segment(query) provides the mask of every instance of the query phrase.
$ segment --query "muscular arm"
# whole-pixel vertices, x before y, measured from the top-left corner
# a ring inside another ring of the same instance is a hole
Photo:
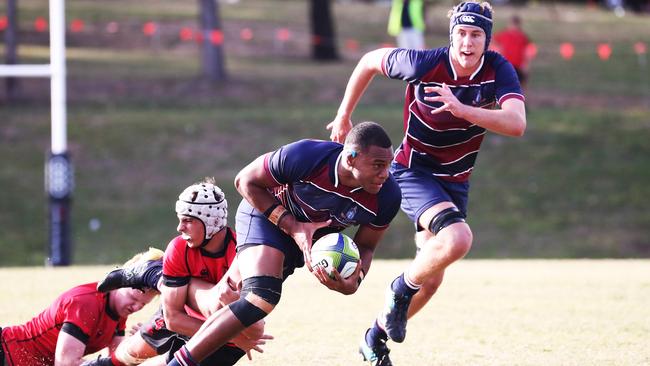
[[[453,94],[448,86],[444,84],[442,87],[424,87],[425,93],[437,93],[437,96],[425,97],[423,100],[444,103],[439,107],[435,109],[430,113],[434,114],[446,111],[451,113],[455,116],[466,120],[493,132],[508,136],[518,137],[523,135],[526,128],[526,115],[524,102],[520,99],[512,98],[505,100],[499,109],[492,110],[466,105],[460,102]]]
[[[386,230],[375,230],[365,226],[361,226],[358,230],[354,238],[354,241],[358,246],[362,263],[362,269],[366,275],[368,274],[374,254],[374,252],[380,241],[383,237]]]
[[[237,175],[235,179],[235,184],[236,188],[241,195],[245,199],[254,207],[262,213],[273,204],[277,202],[276,198],[266,189],[279,185],[267,173],[264,166],[265,155],[262,155],[242,169]]]
[[[353,112],[362,96],[375,75],[382,74],[382,62],[386,54],[393,50],[393,48],[383,48],[366,53],[361,59],[355,68],[347,84],[344,95],[335,118],[326,128],[332,130],[330,138],[334,141],[343,143],[348,133],[352,127],[351,117]]]
[[[239,271],[237,258],[235,258],[231,264],[229,269],[216,285],[195,278],[190,281],[188,290],[187,305],[207,318],[222,307],[236,301],[239,297],[239,290],[241,286],[241,277]]]
[[[194,335],[202,325],[202,321],[189,316],[185,311],[184,306],[187,299],[188,285],[177,287],[169,287],[163,284],[160,286],[164,318],[167,328],[172,331],[188,336]]]
[[[256,159],[240,171],[235,178],[235,186],[239,193],[254,207],[261,212],[265,212],[270,207],[277,202],[276,198],[266,189],[279,185],[266,171],[264,164],[264,155]],[[305,223],[297,221],[293,215],[287,214],[280,222],[279,228],[292,237],[303,252],[305,256],[305,261],[309,268],[310,258],[309,250],[311,247],[313,234],[322,227],[328,226],[331,221],[315,223]]]
[[[83,362],[82,358],[84,354],[86,346],[83,342],[71,335],[63,331],[61,331],[58,336],[55,353],[55,359],[54,366],[78,366]]]
[[[520,99],[512,98],[503,102],[500,109],[492,110],[462,105],[465,106],[457,116],[486,129],[503,135],[517,137],[522,136],[526,128],[526,115],[524,102]]]

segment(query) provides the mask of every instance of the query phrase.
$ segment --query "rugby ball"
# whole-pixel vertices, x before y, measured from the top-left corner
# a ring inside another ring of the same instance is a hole
[[[319,239],[312,245],[311,252],[311,267],[322,267],[332,278],[332,272],[335,268],[343,278],[348,278],[353,274],[358,264],[360,258],[360,254],[357,246],[351,238],[344,234],[340,233],[332,233],[324,236]]]

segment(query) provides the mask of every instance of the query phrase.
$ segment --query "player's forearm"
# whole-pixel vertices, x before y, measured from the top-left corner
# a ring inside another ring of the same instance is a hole
[[[481,108],[473,107],[465,105],[463,109],[463,113],[460,117],[470,122],[493,132],[508,136],[518,137],[524,134],[526,127],[526,119],[524,110],[519,111],[516,109],[499,109],[493,110]]]
[[[190,337],[194,335],[199,329],[203,323],[201,320],[191,317],[184,312],[176,311],[169,312],[164,310],[164,315],[165,323],[168,329],[174,332],[182,334]]]
[[[382,49],[369,52],[363,56],[355,68],[349,80],[341,103],[337,113],[337,118],[344,119],[350,119],[353,112],[362,96],[375,75],[382,73],[381,68],[381,60],[388,49]]]
[[[362,263],[362,270],[365,276],[366,275],[367,275],[371,266],[372,261],[374,256],[374,247],[373,249],[361,247],[359,247],[360,254],[360,258]]]

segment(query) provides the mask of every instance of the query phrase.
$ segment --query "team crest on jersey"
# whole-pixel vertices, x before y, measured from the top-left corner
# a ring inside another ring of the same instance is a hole
[[[344,217],[347,222],[348,220],[348,222],[353,220],[357,213],[358,207],[355,205],[351,207],[347,212],[343,213],[343,217]]]
[[[200,273],[201,277],[208,277],[209,273],[209,271],[205,268],[203,268]]]
[[[460,21],[463,23],[475,23],[475,19],[474,16],[468,15],[464,15],[460,17]]]

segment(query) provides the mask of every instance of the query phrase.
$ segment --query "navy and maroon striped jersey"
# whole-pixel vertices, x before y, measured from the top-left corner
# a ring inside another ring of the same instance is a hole
[[[387,54],[382,63],[383,72],[387,77],[407,81],[404,109],[404,123],[405,137],[395,156],[395,161],[407,167],[417,169],[451,182],[467,181],[473,169],[486,129],[454,116],[449,112],[429,113],[443,103],[424,101],[424,97],[438,94],[424,94],[424,87],[448,85],[453,93],[461,103],[482,108],[492,108],[510,98],[525,99],[515,71],[511,64],[496,52],[487,51],[481,60],[481,64],[475,73],[467,77],[458,77],[451,63],[448,47],[425,50],[395,49]]]
[[[343,145],[334,142],[315,140],[302,140],[284,146],[265,156],[265,167],[268,173],[279,185],[271,190],[284,206],[301,222],[322,222],[332,218],[332,223],[326,231],[340,231],[349,226],[365,225],[380,231],[387,228],[399,209],[401,198],[401,191],[391,174],[377,194],[368,193],[360,187],[347,187],[339,182],[337,171],[339,161],[342,157]]]

